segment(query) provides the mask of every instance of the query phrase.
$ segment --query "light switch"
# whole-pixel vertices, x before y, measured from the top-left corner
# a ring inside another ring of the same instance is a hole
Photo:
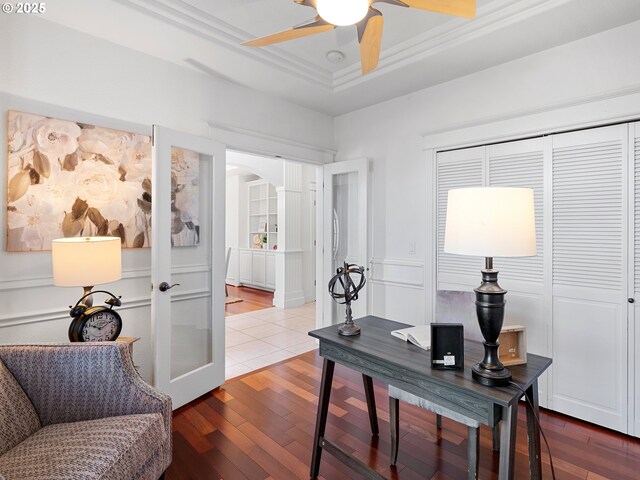
[[[408,253],[410,255],[415,255],[416,253],[416,242],[409,242],[409,246]]]

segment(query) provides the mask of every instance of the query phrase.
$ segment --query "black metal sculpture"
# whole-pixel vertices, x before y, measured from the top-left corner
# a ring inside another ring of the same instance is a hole
[[[358,294],[364,286],[366,282],[364,271],[364,267],[353,264],[348,264],[345,260],[344,266],[337,268],[335,276],[329,281],[328,288],[329,294],[337,303],[346,305],[346,319],[344,324],[339,327],[339,335],[352,336],[360,334],[360,327],[354,323],[352,316],[351,302],[358,299]],[[354,282],[350,275],[360,275],[358,282]],[[339,283],[340,287],[336,287]]]

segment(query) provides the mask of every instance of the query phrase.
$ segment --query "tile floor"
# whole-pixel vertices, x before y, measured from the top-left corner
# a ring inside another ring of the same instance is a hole
[[[273,307],[232,316],[226,317],[226,379],[232,378],[317,348],[315,340],[308,336],[307,332],[316,328],[315,317],[315,301],[300,307],[283,310]]]

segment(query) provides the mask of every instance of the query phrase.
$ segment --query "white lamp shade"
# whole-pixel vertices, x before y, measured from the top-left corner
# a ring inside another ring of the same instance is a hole
[[[445,232],[444,251],[448,253],[489,257],[519,257],[536,255],[536,244],[534,198],[534,190],[527,188],[513,188],[485,187],[483,188],[466,188],[449,190],[448,197]]]
[[[115,281],[121,279],[121,240],[117,237],[76,237],[52,240],[52,257],[54,286],[93,286]]]

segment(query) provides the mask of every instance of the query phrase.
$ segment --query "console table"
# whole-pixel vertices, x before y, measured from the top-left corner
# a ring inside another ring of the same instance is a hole
[[[355,321],[362,329],[360,336],[348,337],[340,336],[336,325],[309,332],[309,336],[319,339],[319,354],[324,357],[310,474],[312,480],[318,477],[322,452],[325,450],[359,473],[371,479],[385,479],[381,475],[324,437],[335,362],[362,373],[372,433],[378,435],[378,426],[372,378],[378,379],[477,420],[481,423],[493,427],[502,421],[500,436],[500,480],[514,480],[514,471],[518,402],[522,394],[512,387],[494,388],[486,387],[474,381],[471,375],[471,366],[483,358],[483,348],[481,342],[465,341],[465,370],[433,370],[430,366],[430,352],[392,336],[390,331],[411,326],[374,316],[368,316]],[[514,381],[525,391],[534,408],[527,403],[527,426],[529,441],[530,479],[541,480],[540,433],[535,418],[538,413],[538,390],[537,379],[551,364],[551,359],[529,353],[526,364],[510,367]]]

